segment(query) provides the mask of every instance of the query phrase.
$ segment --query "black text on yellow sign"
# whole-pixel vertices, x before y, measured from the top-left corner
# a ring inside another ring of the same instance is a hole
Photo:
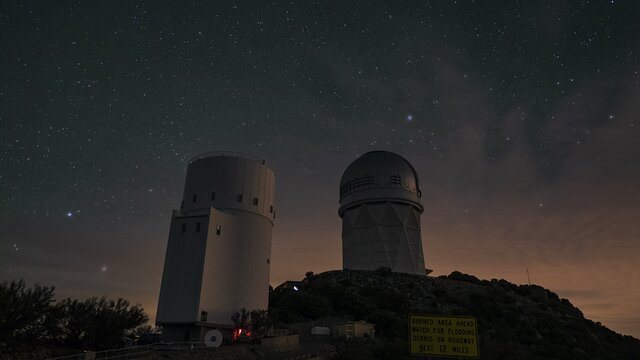
[[[471,317],[428,315],[409,315],[409,321],[410,351],[412,355],[426,355],[477,358],[479,355],[477,333],[477,320]]]

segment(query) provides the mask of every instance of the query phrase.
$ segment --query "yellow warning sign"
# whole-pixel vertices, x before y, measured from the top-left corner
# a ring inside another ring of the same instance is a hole
[[[426,355],[477,358],[479,355],[479,350],[477,332],[477,321],[474,317],[452,316],[426,315],[409,315],[409,323],[410,351],[412,355]]]

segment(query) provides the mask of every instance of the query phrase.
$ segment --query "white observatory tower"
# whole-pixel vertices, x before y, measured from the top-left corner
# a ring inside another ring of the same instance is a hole
[[[416,171],[408,161],[399,155],[385,151],[373,151],[364,154],[352,162],[345,171],[340,182],[340,200],[339,215],[342,219],[343,268],[354,270],[372,270],[382,267],[387,267],[396,272],[424,275],[431,271],[425,269],[425,264],[421,238],[420,214],[424,211],[420,201],[421,193]]]
[[[231,316],[242,308],[249,310],[268,309],[269,278],[272,228],[275,216],[275,177],[273,171],[265,165],[266,161],[248,156],[228,152],[224,153],[209,153],[197,156],[189,162],[181,210],[173,210],[156,318],[156,323],[161,326],[166,339],[175,341],[202,340],[207,331],[214,328],[230,333],[232,327]]]

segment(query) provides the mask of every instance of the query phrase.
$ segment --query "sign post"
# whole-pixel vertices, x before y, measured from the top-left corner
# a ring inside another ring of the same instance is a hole
[[[410,351],[411,355],[428,356],[439,356],[463,358],[479,358],[479,352],[477,330],[477,321],[474,317],[462,316],[418,315],[409,315],[409,333]]]

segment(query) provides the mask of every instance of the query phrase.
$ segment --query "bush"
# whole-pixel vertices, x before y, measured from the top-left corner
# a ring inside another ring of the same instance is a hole
[[[139,304],[131,306],[128,301],[120,298],[116,300],[108,300],[105,296],[99,299],[95,297],[82,301],[66,298],[57,305],[61,310],[61,327],[65,344],[73,347],[99,349],[104,349],[118,346],[125,333],[147,322],[148,318]]]
[[[9,283],[5,282],[0,284],[0,341],[9,343],[18,339],[25,340],[30,340],[38,337],[46,333],[51,322],[52,309],[54,287],[43,287],[36,284],[31,289],[27,289],[23,280],[16,281],[14,280]]]
[[[79,349],[102,349],[119,346],[125,333],[147,322],[148,318],[140,305],[130,305],[128,301],[123,299],[110,300],[105,297],[99,299],[95,297],[84,301],[65,299],[56,304],[54,300],[54,288],[35,285],[31,288],[27,288],[23,280],[0,283],[0,343],[6,348],[0,349],[0,353],[18,353],[46,343],[52,345],[64,345]]]
[[[460,271],[453,271],[447,278],[451,280],[461,281],[464,282],[480,285],[482,285],[482,283],[477,277],[459,272]]]

